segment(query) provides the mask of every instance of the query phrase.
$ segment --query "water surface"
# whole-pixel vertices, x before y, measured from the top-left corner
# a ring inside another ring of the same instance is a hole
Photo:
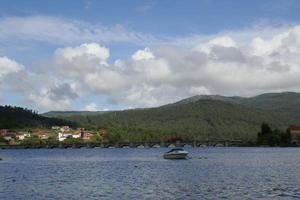
[[[4,158],[0,163],[0,199],[127,199],[300,199],[300,148],[186,148],[190,153],[191,159],[185,160],[163,160],[162,155],[166,148],[151,149],[119,148],[113,149],[97,148],[95,149],[35,149],[13,150],[0,150],[0,156]]]

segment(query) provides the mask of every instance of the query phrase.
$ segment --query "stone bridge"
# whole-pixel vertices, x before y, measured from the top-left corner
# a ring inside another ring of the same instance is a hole
[[[249,142],[244,142],[240,140],[216,140],[212,141],[204,140],[206,141],[202,141],[180,142],[134,142],[106,143],[91,143],[87,142],[85,143],[63,144],[64,143],[56,144],[51,144],[29,145],[0,145],[1,150],[2,149],[16,149],[37,148],[93,148],[97,147],[106,148],[148,148],[171,147],[197,147],[214,146],[218,147],[227,146],[242,146],[249,145]]]

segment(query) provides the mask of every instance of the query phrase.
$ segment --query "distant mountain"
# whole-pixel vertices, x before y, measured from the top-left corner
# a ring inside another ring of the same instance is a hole
[[[240,99],[243,99],[243,97],[227,97],[219,95],[197,95],[179,101],[172,104],[167,104],[172,106],[176,105],[180,105],[189,103],[194,102],[201,100],[217,100],[230,103],[238,103]]]
[[[201,100],[219,100],[225,102],[242,105],[253,108],[285,113],[294,117],[300,118],[300,93],[290,92],[284,92],[282,93],[267,93],[252,97],[240,97],[236,96],[232,97],[228,97],[217,95],[199,95],[188,98],[173,104],[174,105],[184,104]]]
[[[106,113],[109,111],[51,111],[41,114],[42,116],[49,117],[65,117],[77,115],[82,116],[97,115]]]
[[[40,127],[48,127],[56,125],[67,125],[74,126],[77,124],[76,123],[61,119],[44,117],[39,115],[31,110],[19,107],[5,106],[0,106],[0,129],[15,129],[19,128]]]

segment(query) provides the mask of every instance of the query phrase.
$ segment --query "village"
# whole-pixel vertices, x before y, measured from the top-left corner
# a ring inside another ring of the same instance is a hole
[[[22,144],[23,141],[34,138],[41,140],[49,140],[49,139],[58,141],[59,142],[63,142],[68,139],[77,139],[88,142],[91,141],[101,141],[103,137],[107,135],[108,133],[106,129],[101,129],[97,131],[90,131],[86,130],[83,128],[79,128],[73,129],[68,126],[52,126],[50,130],[44,129],[23,130],[21,131],[12,131],[8,129],[0,129],[0,138],[5,141],[9,144]]]

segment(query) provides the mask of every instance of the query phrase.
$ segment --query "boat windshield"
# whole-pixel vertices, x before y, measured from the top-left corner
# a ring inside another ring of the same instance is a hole
[[[183,149],[181,148],[174,148],[169,151],[168,152],[168,153],[176,151],[183,151]]]

